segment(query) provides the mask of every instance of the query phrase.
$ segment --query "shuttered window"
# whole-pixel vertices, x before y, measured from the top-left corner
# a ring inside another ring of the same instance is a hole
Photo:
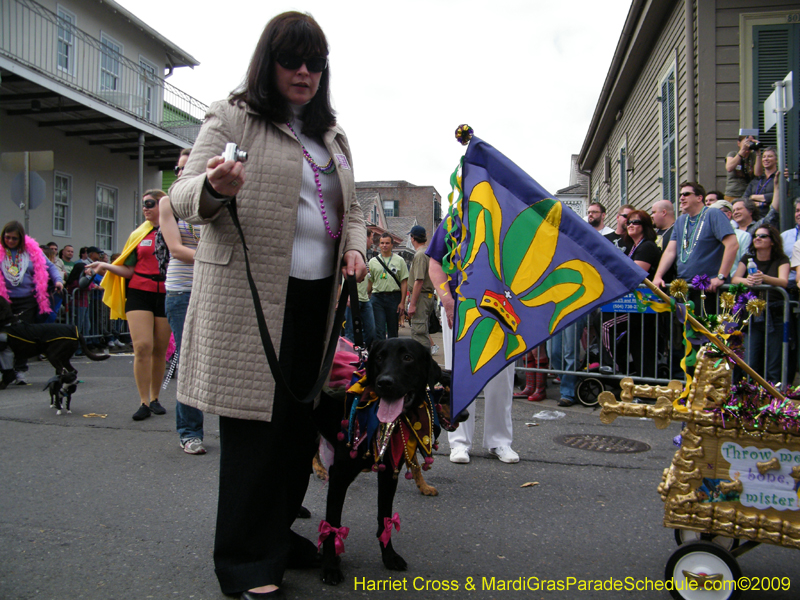
[[[767,146],[777,146],[777,126],[773,126],[769,132],[764,132],[764,102],[774,91],[773,84],[784,79],[789,72],[793,71],[794,100],[795,108],[788,113],[785,121],[784,138],[787,165],[793,174],[800,172],[800,127],[797,106],[800,101],[800,23],[779,25],[757,26],[753,28],[754,49],[753,64],[753,93],[754,121],[760,131],[759,140]],[[794,178],[790,185],[788,197],[793,198],[800,194],[800,188]]]
[[[384,213],[386,217],[399,217],[399,201],[395,200],[383,200]]]
[[[661,141],[662,173],[661,177],[662,185],[662,198],[670,200],[675,205],[677,193],[677,123],[676,76],[674,65],[662,79],[659,86]]]

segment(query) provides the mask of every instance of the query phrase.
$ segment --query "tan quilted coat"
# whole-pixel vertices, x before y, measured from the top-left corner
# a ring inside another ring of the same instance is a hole
[[[249,154],[245,169],[246,180],[237,196],[238,214],[249,250],[252,273],[257,285],[270,334],[276,351],[280,348],[286,290],[288,281],[304,159],[301,147],[285,124],[263,122],[248,110],[222,101],[211,105],[182,177],[173,184],[169,195],[176,215],[192,223],[205,225],[195,257],[193,290],[183,332],[178,397],[181,402],[207,412],[234,418],[271,421],[274,383],[260,340],[252,299],[245,272],[243,249],[227,209],[222,207],[211,219],[202,219],[198,213],[201,196],[208,202],[209,197],[203,186],[207,159],[222,153],[227,142],[235,142]],[[366,246],[366,232],[361,211],[356,200],[353,171],[337,166],[345,207],[345,224],[338,248],[339,263],[344,251],[355,250],[361,253]],[[349,145],[343,131],[337,125],[324,135],[323,141],[331,155],[344,154],[352,166]],[[335,289],[330,300],[328,333],[335,303]]]

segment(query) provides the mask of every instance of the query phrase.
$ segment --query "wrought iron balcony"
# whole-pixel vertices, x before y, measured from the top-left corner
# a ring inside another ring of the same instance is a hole
[[[0,0],[0,55],[54,81],[110,106],[186,141],[188,146],[193,143],[199,131],[207,106],[169,83],[159,74],[155,65],[148,65],[145,60],[138,64],[123,56],[112,40],[94,38],[71,23],[68,15],[60,16],[31,0]]]

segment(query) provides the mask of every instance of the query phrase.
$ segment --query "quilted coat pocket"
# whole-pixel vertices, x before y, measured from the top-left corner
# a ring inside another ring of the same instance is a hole
[[[195,261],[219,265],[228,265],[232,257],[234,245],[227,243],[209,242],[204,239],[198,246],[195,255]]]

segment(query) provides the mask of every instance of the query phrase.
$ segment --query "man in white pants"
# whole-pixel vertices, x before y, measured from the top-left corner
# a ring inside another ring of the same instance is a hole
[[[490,455],[505,463],[515,463],[519,461],[519,456],[511,447],[513,437],[511,412],[513,400],[514,366],[513,362],[496,375],[484,388],[485,408],[483,446],[488,449]],[[440,224],[426,252],[430,256],[429,275],[443,304],[441,317],[445,363],[446,369],[452,369],[452,329],[454,310],[453,294],[455,287],[455,281],[448,285],[447,276],[443,271],[441,261],[445,253],[444,242],[444,230]],[[448,432],[448,439],[451,449],[450,462],[465,464],[470,462],[469,452],[471,448],[475,425],[475,403],[469,407],[469,418],[454,432]]]

